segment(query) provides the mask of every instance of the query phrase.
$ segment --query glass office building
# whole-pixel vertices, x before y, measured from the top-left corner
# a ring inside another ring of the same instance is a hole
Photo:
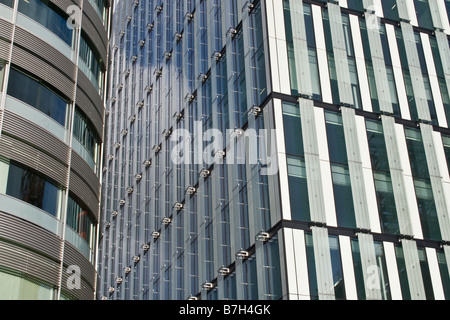
[[[13,300],[94,299],[96,284],[96,261],[98,232],[102,144],[104,116],[105,74],[108,48],[109,2],[101,0],[48,1],[32,0],[0,0],[0,283],[0,299]]]
[[[102,222],[100,230],[98,299],[137,300],[231,299],[244,300],[288,299],[293,300],[369,300],[450,299],[450,93],[449,0],[373,0],[361,1],[271,0],[161,0],[115,1],[113,9],[103,173]]]

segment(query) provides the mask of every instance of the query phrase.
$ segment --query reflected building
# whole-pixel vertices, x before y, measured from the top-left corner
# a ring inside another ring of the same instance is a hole
[[[449,41],[449,0],[336,1],[300,0],[140,1],[116,1],[113,6],[104,161],[97,299],[130,300],[238,299],[243,300],[289,299],[335,300],[450,299],[450,197],[449,156],[450,152]],[[251,150],[257,150],[256,162]]]
[[[0,0],[0,283],[0,300],[36,300],[72,299],[93,300],[95,296],[96,280],[97,231],[98,231],[103,130],[106,63],[108,51],[109,0],[42,1],[38,0]]]

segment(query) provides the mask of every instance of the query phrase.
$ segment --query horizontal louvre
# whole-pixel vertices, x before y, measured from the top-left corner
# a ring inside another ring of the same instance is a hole
[[[29,248],[34,251],[39,252],[57,261],[61,260],[61,242],[58,236],[33,224],[7,214],[0,213],[0,238],[2,238]]]
[[[12,37],[12,35],[13,25],[10,23],[0,18],[0,38],[3,38],[10,41]]]
[[[50,154],[56,159],[64,164],[68,164],[68,157],[69,147],[62,141],[39,126],[9,111],[5,111],[5,115],[3,127],[3,131],[22,140],[26,141],[30,144]]]
[[[12,63],[17,65],[22,68],[30,72],[41,79],[48,83],[55,88],[64,94],[68,98],[73,101],[74,95],[74,81],[70,79],[61,72],[55,68],[51,66],[45,61],[40,58],[21,48],[15,45],[13,48]]]
[[[4,156],[10,159],[18,162],[48,177],[65,187],[67,182],[67,167],[48,155],[19,140],[17,140],[9,136],[2,133],[0,140],[0,155]]]
[[[74,193],[88,208],[94,215],[98,221],[99,204],[99,200],[93,191],[83,179],[75,172],[71,171],[70,182],[70,191]]]
[[[103,105],[100,98],[97,93],[95,97],[99,98],[94,100],[99,104],[95,106],[95,104],[81,88],[85,86],[83,85],[78,88],[77,92],[76,103],[88,117],[91,121],[95,127],[100,136],[102,136],[103,130],[103,111],[98,111],[103,109]],[[88,81],[86,77],[80,71],[80,77],[78,81],[79,86],[83,80],[79,80],[84,77]],[[93,85],[89,83],[88,85]]]
[[[93,288],[95,284],[96,275],[96,271],[93,265],[80,253],[78,251],[74,246],[67,242],[65,242],[64,257],[63,261],[65,266],[76,265],[80,267],[81,275],[87,282]]]
[[[43,281],[52,285],[57,286],[59,282],[60,264],[36,253],[14,245],[9,243],[1,242],[0,240],[0,265],[17,271],[25,275],[29,275],[35,278],[43,280]]]
[[[85,181],[89,184],[91,189],[94,191],[96,196],[99,197],[100,185],[99,179],[91,168],[77,153],[73,152],[72,153],[71,169],[78,173],[79,175],[83,177]]]
[[[7,61],[9,60],[9,56],[11,45],[11,43],[6,41],[2,39],[0,39],[0,59]]]
[[[106,30],[102,27],[100,31],[95,27],[91,20],[91,16],[95,15],[95,19],[100,20],[98,16],[95,12],[91,6],[93,15],[88,15],[85,10],[83,13],[82,24],[82,29],[88,36],[91,41],[96,47],[96,48],[101,58],[105,64],[107,60],[107,43],[105,42],[107,38]]]
[[[16,27],[14,38],[14,43],[23,47],[32,48],[34,53],[37,54],[51,64],[56,68],[61,71],[70,79],[75,79],[75,72],[76,68],[72,61],[71,61],[65,56],[56,49],[51,46],[44,41],[37,37],[20,28],[21,27]]]
[[[87,301],[94,300],[94,289],[82,279],[81,278],[80,284],[81,288],[79,289],[69,289],[67,285],[68,283],[72,283],[70,278],[69,280],[69,278],[73,273],[67,271],[65,268],[62,274],[62,286],[63,294],[68,294],[73,297],[79,300],[83,300]]]
[[[81,0],[53,0],[49,1],[51,2],[65,12],[67,12],[67,8],[72,5],[78,5],[76,6],[80,7]]]

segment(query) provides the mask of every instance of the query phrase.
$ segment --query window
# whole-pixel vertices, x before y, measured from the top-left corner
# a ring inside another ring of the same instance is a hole
[[[430,0],[414,0],[415,7],[419,26],[425,28],[432,30],[434,30],[433,20],[431,14],[430,7],[428,1]]]
[[[371,99],[374,112],[380,112],[380,106],[375,75],[374,64],[372,59],[372,55],[366,20],[360,18],[360,26],[365,58]],[[390,95],[389,97],[381,97],[385,99],[389,98],[395,115],[400,117],[400,111],[398,97],[390,52],[386,32],[386,28],[384,24],[380,24],[380,28],[378,30],[380,37],[383,51],[383,55]]]
[[[61,188],[52,182],[22,165],[19,164],[13,161],[9,161],[9,169],[7,173],[6,186],[6,194],[16,198],[45,211],[57,218],[59,218],[61,203],[61,197],[62,193]]]
[[[293,28],[290,9],[290,0],[284,0],[285,20],[289,62],[290,74],[292,89],[292,93],[295,95],[302,93],[302,88],[299,88],[299,80],[297,77],[297,64],[303,65],[305,63],[309,63],[310,75],[310,82],[312,90],[313,98],[317,100],[321,100],[321,93],[319,73],[317,56],[313,20],[311,8],[311,4],[303,4],[303,11],[306,34],[306,42],[308,53],[308,61],[295,61],[295,45],[293,37]]]
[[[304,159],[300,158],[292,157],[288,157],[287,161],[288,163],[288,170],[289,188],[291,205],[292,219],[298,221],[307,222],[311,222],[310,213],[306,175],[306,170],[305,163]]]
[[[107,20],[107,12],[108,10],[104,0],[89,0],[89,1],[92,5],[94,9],[102,20],[103,24],[105,24]]]
[[[303,142],[301,124],[299,105],[288,103],[283,103],[284,122],[286,145],[288,172],[289,186],[291,205],[292,219],[297,221],[310,222],[310,212],[308,195],[306,171],[304,156]]]
[[[0,283],[3,283],[0,287],[0,300],[33,300],[38,301],[49,300],[53,300],[55,296],[55,290],[50,285],[44,284],[41,280],[35,279],[31,276],[1,267],[0,270]]]
[[[67,121],[67,109],[68,102],[58,94],[47,86],[43,81],[35,78],[28,74],[13,67],[10,70],[7,94],[37,109],[50,117],[59,123],[60,125],[65,126]]]
[[[97,89],[99,89],[100,93],[103,92],[103,84],[104,74],[102,70],[103,66],[103,62],[98,53],[94,51],[93,46],[88,38],[85,34],[82,34],[80,42],[80,50],[79,55],[81,59],[84,63],[88,70],[83,70]],[[92,77],[88,74],[91,73]]]
[[[382,0],[381,3],[383,8],[384,16],[387,19],[398,21],[399,21],[399,16],[398,7],[396,2],[398,1],[394,0]]]
[[[12,8],[14,5],[14,0],[0,0],[0,4],[3,4],[7,6]]]
[[[88,117],[77,107],[75,111],[73,127],[73,134],[78,141],[83,145],[88,152],[92,159],[95,165],[94,172],[95,170],[97,174],[97,166],[99,158],[99,154],[100,150],[99,143],[100,140],[98,136],[94,127]]]
[[[341,14],[342,28],[344,38],[345,48],[347,55],[347,61],[350,81],[351,91],[353,98],[353,106],[358,109],[362,109],[362,103],[358,76],[357,74],[356,61],[351,32],[349,16],[346,14]],[[330,77],[334,104],[341,104],[342,97],[340,95],[339,87],[344,82],[340,79],[341,77],[340,68],[337,68],[336,63],[338,63],[334,54],[334,42],[339,40],[337,39],[332,39],[332,34],[328,10],[324,9],[323,12],[323,20],[328,57]]]
[[[0,92],[2,92],[3,88],[4,77],[5,69],[5,62],[1,60],[0,61]]]
[[[384,233],[396,234],[400,234],[392,183],[390,173],[390,169],[382,125],[376,121],[367,120],[366,123],[370,156],[371,157],[372,167],[374,174],[374,180],[381,225]]]
[[[72,48],[73,34],[73,30],[67,27],[67,23],[68,15],[62,11],[55,5],[49,1],[37,0],[19,0],[18,11],[24,14],[42,25],[51,31],[60,38],[68,45]]]
[[[447,136],[443,135],[442,137],[443,141],[444,149],[447,162],[447,164],[449,172],[450,174],[450,136]]]
[[[422,225],[423,233],[425,238],[438,241],[442,240],[441,235],[435,202],[434,200],[426,158],[424,145],[420,131],[416,129],[405,128],[405,133],[411,167],[415,188],[418,206]]]
[[[441,277],[443,285],[445,297],[448,300],[450,300],[450,270],[448,265],[447,262],[446,256],[444,251],[438,251],[437,254],[440,272]]]
[[[334,294],[337,300],[344,300],[346,299],[344,278],[339,244],[339,240],[337,236],[329,236],[330,256],[331,258]],[[305,233],[305,237],[308,269],[311,300],[319,300],[318,277],[314,252],[316,244],[313,243],[313,238],[311,233]],[[322,292],[319,294],[328,294]]]
[[[348,163],[346,142],[341,115],[333,112],[325,112],[326,128],[327,132],[328,144],[330,158],[333,183],[336,211],[339,227],[356,228],[356,220],[354,210],[353,198]]]
[[[403,35],[403,31],[397,27],[396,32],[397,41],[402,65],[404,81],[405,81],[405,87],[409,102],[409,106],[412,120],[416,121],[419,120],[418,108],[416,98],[416,94],[414,91],[414,86],[413,81],[421,81],[425,90],[424,97],[426,99],[433,124],[437,125],[437,116],[428,73],[421,39],[419,32],[414,32],[415,47],[410,45]],[[407,50],[417,50],[417,54],[419,59],[419,66],[422,73],[417,79],[413,79],[410,70],[410,66],[409,64]]]
[[[92,216],[87,209],[86,209],[76,201],[74,199],[72,196],[69,196],[68,202],[67,215],[67,225],[80,235],[89,245],[92,250],[95,247],[96,227],[95,221]]]

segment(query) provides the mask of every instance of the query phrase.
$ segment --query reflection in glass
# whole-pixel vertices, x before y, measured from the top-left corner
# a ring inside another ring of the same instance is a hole
[[[51,183],[39,175],[24,168],[13,162],[11,162],[9,166],[8,181],[7,183],[6,194],[21,200],[45,211],[57,218],[59,218],[60,195],[61,191],[57,186]]]
[[[15,68],[11,68],[9,77],[7,94],[37,109],[50,117],[56,121],[62,126],[66,126],[67,106],[67,101],[66,101],[53,91],[48,88],[43,82],[30,76]]]
[[[67,28],[67,23],[68,15],[62,12],[57,6],[53,4],[49,1],[33,0],[19,0],[18,11],[22,13],[41,24],[55,34],[65,42],[72,48],[73,29]]]

